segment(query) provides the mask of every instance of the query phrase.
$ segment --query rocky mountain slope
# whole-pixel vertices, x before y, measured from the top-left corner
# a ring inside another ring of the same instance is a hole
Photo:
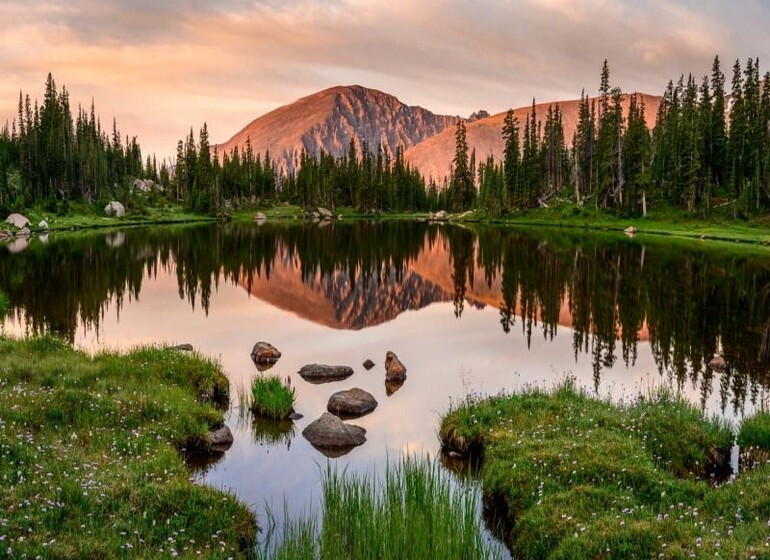
[[[449,176],[455,149],[455,127],[449,128],[426,139],[405,152],[406,160],[419,169],[426,179],[432,178],[441,185]],[[466,122],[466,132],[469,149],[476,149],[476,162],[484,162],[490,154],[498,161],[501,161],[504,143],[502,136],[503,121],[506,113],[502,112],[488,117]],[[578,119],[579,99],[558,102],[561,111],[566,141],[571,145]],[[644,101],[646,118],[649,126],[653,126],[660,103],[660,97],[644,94],[636,94]],[[531,110],[531,106],[516,108],[514,112],[520,124],[520,134],[523,135],[525,121]],[[555,106],[557,102],[539,103],[535,107],[538,122],[544,123],[550,104]],[[628,110],[631,94],[625,94],[623,103],[624,111]]]
[[[255,119],[225,143],[218,145],[219,154],[230,153],[236,146],[242,154],[249,138],[253,152],[263,154],[269,150],[272,160],[283,170],[294,170],[303,149],[316,155],[321,149],[335,156],[348,152],[351,139],[360,147],[365,141],[374,151],[380,143],[393,154],[400,145],[405,150],[434,135],[456,124],[458,117],[437,115],[420,107],[408,106],[393,96],[376,90],[355,85],[334,87],[300,99]]]

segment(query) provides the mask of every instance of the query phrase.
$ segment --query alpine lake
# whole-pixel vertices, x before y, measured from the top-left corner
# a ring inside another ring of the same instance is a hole
[[[231,382],[232,401],[226,420],[236,439],[228,451],[207,461],[190,461],[193,475],[202,483],[232,491],[264,520],[266,507],[280,520],[285,507],[291,516],[306,513],[319,500],[321,476],[328,462],[351,473],[382,473],[386,464],[406,455],[438,456],[449,469],[455,462],[442,456],[437,431],[442,414],[469,395],[510,392],[530,386],[552,387],[567,378],[600,397],[629,401],[659,385],[669,385],[707,412],[735,422],[768,403],[770,380],[770,252],[765,248],[608,233],[587,233],[563,228],[523,229],[401,221],[310,223],[288,220],[256,224],[170,226],[43,236],[0,248],[0,289],[8,295],[9,311],[1,327],[6,335],[53,333],[86,350],[122,349],[145,344],[191,344],[196,351],[220,361]],[[371,414],[349,421],[366,429],[366,444],[329,458],[303,438],[303,429],[324,412],[331,393],[356,386],[370,392],[379,403]],[[278,422],[262,420],[239,408],[238,393],[247,390],[254,376],[263,375],[249,355],[256,341],[268,341],[283,353],[268,373],[287,379],[296,390],[299,420]],[[308,363],[352,366],[355,374],[343,381],[320,384],[307,383],[296,372]],[[386,383],[384,364],[387,351],[395,352],[408,370],[404,384]],[[716,352],[724,356],[728,368],[722,373],[706,366]],[[376,364],[370,371],[361,365],[369,358]]]

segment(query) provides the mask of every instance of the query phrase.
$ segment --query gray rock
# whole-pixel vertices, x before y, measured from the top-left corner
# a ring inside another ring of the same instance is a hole
[[[710,369],[718,373],[723,373],[726,369],[727,364],[723,356],[719,355],[714,355],[714,357],[709,361],[708,366]]]
[[[325,208],[321,207],[320,206],[317,210],[318,215],[323,219],[326,220],[330,220],[334,219],[334,216],[332,212]]]
[[[625,234],[630,237],[634,237],[637,233],[638,231],[636,227],[634,226],[630,226],[626,228],[625,227],[624,232]]]
[[[11,231],[2,229],[4,230],[0,230],[0,241],[7,240],[13,237],[13,233]]]
[[[386,380],[402,380],[406,378],[406,373],[407,369],[394,352],[388,351],[386,354],[385,364],[386,374]]]
[[[353,369],[348,366],[337,366],[317,364],[310,364],[302,367],[298,372],[301,377],[307,381],[319,383],[342,380],[350,377],[353,373]]]
[[[303,430],[302,435],[315,447],[322,450],[349,450],[366,442],[366,430],[359,426],[344,423],[341,419],[325,411],[322,416],[311,423]]]
[[[21,214],[17,213],[12,213],[6,218],[6,223],[10,224],[19,229],[23,228],[29,225],[30,221],[26,217]]]
[[[332,413],[340,416],[347,417],[362,416],[374,410],[378,404],[375,398],[369,393],[359,388],[353,388],[348,390],[336,392],[329,399],[327,406],[327,410]]]
[[[432,215],[432,219],[435,220],[440,221],[444,221],[448,220],[449,216],[447,212],[443,210],[441,210]]]
[[[142,192],[150,192],[155,185],[154,181],[148,179],[144,180],[137,178],[133,180],[132,185],[133,189]]]
[[[173,350],[184,351],[193,351],[193,347],[191,344],[187,343],[182,343],[184,344],[174,345],[176,346],[172,346],[169,348]]]
[[[368,359],[364,361],[363,366],[366,370],[371,370],[375,365],[375,363],[370,359]]]
[[[257,212],[255,215],[254,220],[256,222],[259,224],[262,224],[266,222],[267,218],[265,214],[261,212]]]
[[[19,237],[27,237],[31,236],[31,232],[29,228],[25,227],[16,232],[16,236]]]
[[[125,208],[123,204],[119,202],[115,201],[111,201],[110,203],[105,206],[105,213],[110,216],[123,217],[125,214]]]
[[[254,345],[250,355],[255,364],[274,364],[281,356],[281,352],[271,344],[263,341],[259,341]]]
[[[49,230],[49,226],[46,220],[41,220],[38,225],[39,229],[46,231]]]
[[[223,451],[229,448],[232,444],[234,440],[233,435],[229,427],[223,424],[219,429],[209,431],[209,444],[213,451]]]

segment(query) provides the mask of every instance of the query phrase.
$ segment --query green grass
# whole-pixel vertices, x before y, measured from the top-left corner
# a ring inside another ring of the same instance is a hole
[[[250,408],[255,415],[276,420],[286,419],[294,410],[294,405],[296,401],[296,392],[294,388],[286,384],[276,375],[257,375],[251,381],[251,397]]]
[[[517,559],[562,558],[712,558],[718,555],[725,558],[769,557],[770,551],[770,466],[766,465],[740,475],[736,480],[716,488],[707,474],[727,460],[734,435],[724,422],[704,418],[697,410],[668,391],[661,391],[622,406],[587,396],[567,383],[551,391],[531,389],[512,395],[470,400],[452,408],[442,421],[440,435],[446,448],[483,453],[482,481],[486,500],[496,509],[505,526],[506,539]]]
[[[477,559],[498,558],[500,550],[483,538],[476,492],[469,485],[451,479],[449,474],[435,461],[406,457],[394,465],[389,465],[382,481],[367,475],[354,475],[329,466],[323,476],[320,524],[314,514],[295,520],[285,520],[285,530],[277,536],[269,532],[265,544],[259,551],[259,558],[281,559],[314,558],[323,560],[458,559]]]
[[[209,429],[222,423],[221,403],[228,398],[228,382],[217,363],[165,348],[143,347],[124,354],[106,352],[90,356],[53,337],[18,340],[0,338],[0,506],[0,556],[41,558],[151,558],[179,556],[244,557],[255,539],[256,527],[253,513],[231,495],[192,482],[179,452],[180,448],[206,447]]]
[[[8,302],[7,297],[4,292],[0,291],[0,319],[4,318],[8,310]]]
[[[766,245],[770,244],[770,223],[767,217],[760,217],[747,220],[735,219],[726,208],[717,210],[707,217],[693,214],[661,204],[651,207],[647,217],[626,218],[596,209],[589,205],[578,206],[568,201],[553,201],[548,208],[537,208],[500,217],[491,218],[482,212],[477,212],[467,217],[465,221],[474,221],[510,225],[565,227],[597,230],[622,231],[629,226],[636,226],[640,237],[645,238],[651,235],[679,237]]]
[[[126,215],[120,218],[105,215],[103,208],[93,205],[72,203],[71,212],[67,215],[59,216],[39,208],[30,208],[20,212],[30,220],[32,231],[38,230],[38,225],[41,220],[46,220],[50,231],[63,231],[102,228],[197,222],[211,222],[216,220],[213,216],[195,214],[187,211],[180,205],[167,203],[137,208],[129,204],[126,208]]]
[[[754,447],[755,448],[770,451],[770,412],[766,411],[761,411],[743,420],[738,434],[737,441],[738,445],[742,448]]]
[[[762,410],[749,417],[745,418],[742,423],[738,434],[737,441],[740,449],[741,468],[754,468],[760,465],[766,465],[770,464],[770,412]]]

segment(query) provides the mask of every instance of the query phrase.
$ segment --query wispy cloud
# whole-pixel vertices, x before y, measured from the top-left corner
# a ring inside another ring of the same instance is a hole
[[[279,105],[328,86],[344,83],[359,83],[396,94],[405,102],[452,114],[467,114],[478,108],[499,111],[531,101],[576,97],[582,88],[595,92],[602,60],[609,58],[613,83],[627,89],[660,92],[668,80],[684,73],[706,74],[714,54],[722,55],[728,68],[734,57],[770,59],[770,45],[763,39],[770,20],[770,9],[760,0],[748,0],[732,7],[717,0],[652,0],[648,2],[589,0],[578,2],[563,0],[426,0],[420,3],[404,0],[275,0],[218,2],[213,0],[135,0],[129,3],[118,0],[34,3],[18,0],[0,2],[0,20],[5,22],[0,48],[0,120],[13,119],[19,89],[39,96],[48,71],[61,83],[67,84],[73,99],[89,105],[92,95],[104,119],[116,116],[124,132],[139,135],[145,150],[170,155],[178,139],[207,120],[213,139],[221,142],[251,119]]]

